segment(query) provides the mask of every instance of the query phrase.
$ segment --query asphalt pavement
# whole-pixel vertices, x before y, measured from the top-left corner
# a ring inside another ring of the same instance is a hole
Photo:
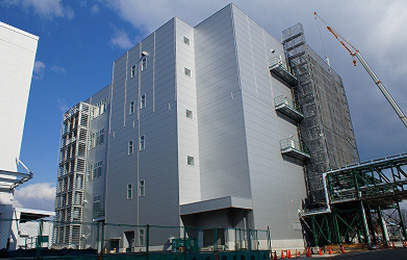
[[[316,257],[314,256],[311,258],[307,257],[300,259],[312,259],[312,258],[316,259],[320,260],[325,259],[329,259],[333,260],[338,259],[364,260],[407,260],[407,248],[396,248],[394,249],[385,249],[373,250],[358,252],[352,252],[338,255],[329,257],[324,257],[320,256]]]

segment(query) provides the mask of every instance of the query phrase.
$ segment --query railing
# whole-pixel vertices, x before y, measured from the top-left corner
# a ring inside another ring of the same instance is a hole
[[[101,217],[104,217],[105,213],[105,212],[104,208],[101,208],[93,210],[93,219],[97,219]]]
[[[240,251],[246,252],[260,250],[270,250],[271,245],[270,238],[270,232],[266,230],[256,230],[205,227],[167,226],[115,224],[100,222],[62,222],[47,220],[22,221],[18,219],[0,219],[0,225],[7,224],[12,227],[12,234],[0,233],[0,241],[6,241],[10,235],[16,239],[9,245],[9,250],[18,249],[30,249],[37,248],[38,252],[48,249],[61,249],[66,248],[88,250],[94,253],[105,254],[128,253],[134,252],[141,253],[174,253],[179,254],[184,252],[193,253]]]
[[[286,138],[288,139],[281,140],[280,143],[280,149],[283,151],[291,148],[291,149],[304,153],[309,154],[309,151],[307,147],[302,143],[300,143],[291,138]]]
[[[290,66],[287,66],[287,64],[281,60],[278,56],[274,56],[268,60],[269,68],[272,69],[276,67],[280,67],[282,69],[286,71],[294,76],[296,75],[295,71],[290,68]]]
[[[282,96],[277,96],[274,100],[275,107],[278,107],[282,105],[288,106],[290,108],[302,114],[302,107],[294,102],[294,101],[290,99],[286,96],[284,95],[280,95]]]

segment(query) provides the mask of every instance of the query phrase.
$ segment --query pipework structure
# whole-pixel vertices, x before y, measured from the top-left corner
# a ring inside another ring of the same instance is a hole
[[[407,240],[406,224],[400,206],[401,201],[407,199],[407,154],[402,154],[360,163],[329,171],[324,174],[326,189],[327,208],[320,211],[302,211],[302,218],[309,245],[316,246],[347,243],[377,243],[381,241],[387,244],[391,241]]]

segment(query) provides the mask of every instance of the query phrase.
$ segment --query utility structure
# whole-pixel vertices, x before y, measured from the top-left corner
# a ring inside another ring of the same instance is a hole
[[[343,167],[338,169],[334,169],[324,173],[324,179],[327,208],[317,211],[304,211],[301,215],[305,231],[308,235],[307,240],[310,245],[318,246],[333,244],[351,243],[355,242],[364,243],[376,243],[381,240],[387,243],[391,240],[407,239],[406,225],[400,207],[400,201],[407,199],[407,154],[401,154]],[[398,217],[391,216],[397,211]]]
[[[349,53],[352,57],[356,57],[358,59],[369,75],[378,87],[389,103],[398,116],[401,120],[405,127],[407,127],[407,120],[406,116],[396,102],[392,97],[383,84],[376,74],[361,54],[358,49],[357,49],[343,37],[331,27],[315,12],[314,13],[315,17],[319,19],[326,27],[329,32],[336,38]],[[356,60],[352,60],[355,67],[356,65]]]

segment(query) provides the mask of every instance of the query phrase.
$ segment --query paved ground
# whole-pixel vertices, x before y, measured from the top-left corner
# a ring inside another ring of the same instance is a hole
[[[364,260],[407,260],[407,248],[398,248],[394,249],[389,249],[373,250],[361,252],[346,253],[344,254],[328,257],[312,257],[320,260],[325,259],[329,259],[333,260],[338,259]],[[300,258],[303,259],[312,259],[310,258]]]

